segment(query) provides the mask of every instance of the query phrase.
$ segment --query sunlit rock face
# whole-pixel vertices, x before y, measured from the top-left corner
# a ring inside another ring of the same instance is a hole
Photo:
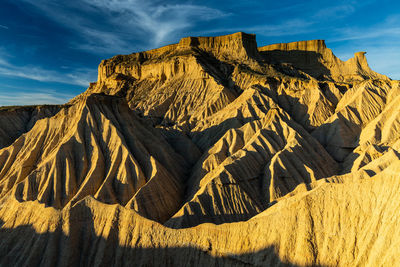
[[[230,35],[214,37],[184,37],[179,43],[148,51],[116,56],[101,62],[98,69],[98,80],[65,105],[0,108],[0,265],[11,266],[248,266],[400,266],[399,228],[400,186],[400,83],[371,70],[362,51],[346,62],[337,58],[321,39],[257,47],[255,35],[240,32]]]

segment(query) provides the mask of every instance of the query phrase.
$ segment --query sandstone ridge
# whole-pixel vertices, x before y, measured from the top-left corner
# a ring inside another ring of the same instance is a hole
[[[90,84],[87,90],[64,105],[54,106],[0,108],[0,266],[301,266],[399,266],[400,182],[400,82],[370,70],[364,52],[355,53],[354,57],[346,61],[339,60],[321,39],[257,47],[255,35],[240,32],[231,35],[212,37],[184,37],[179,43],[148,51],[116,56],[102,61],[99,66],[98,80]]]

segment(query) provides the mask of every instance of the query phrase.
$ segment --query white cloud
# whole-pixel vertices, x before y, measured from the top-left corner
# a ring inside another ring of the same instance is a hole
[[[389,26],[372,27],[367,29],[362,29],[354,27],[346,28],[341,28],[339,34],[330,41],[332,42],[338,42],[356,40],[382,38],[380,37],[390,38],[400,36],[400,27],[387,25]]]
[[[252,27],[245,29],[248,31],[255,32],[261,35],[268,36],[284,36],[301,34],[314,31],[313,26],[314,22],[301,19],[292,19],[285,22],[281,24],[271,25],[264,25]]]
[[[52,104],[62,104],[67,102],[75,96],[67,94],[61,94],[58,92],[46,90],[46,92],[17,92],[12,94],[8,93],[4,93],[0,92],[0,106],[24,105]]]
[[[138,49],[147,49],[166,44],[181,36],[182,31],[190,28],[200,21],[207,21],[230,15],[219,10],[203,6],[190,4],[164,4],[159,1],[151,0],[146,1],[130,0],[95,0],[69,1],[62,4],[53,0],[25,0],[41,10],[50,18],[64,27],[68,28],[79,34],[82,40],[76,40],[71,43],[72,47],[95,53],[128,53]],[[138,43],[141,42],[139,46],[134,47],[131,43]]]
[[[322,20],[335,20],[339,18],[347,17],[356,11],[354,1],[347,4],[343,4],[312,10],[310,8],[306,9],[306,5],[304,3],[277,9],[271,9],[276,13],[282,12],[296,8],[299,15],[286,19],[279,23],[272,23],[268,20],[268,24],[255,25],[250,27],[244,27],[222,28],[207,31],[204,33],[214,33],[233,32],[242,31],[254,33],[265,36],[271,37],[288,36],[297,35],[321,31],[322,30],[326,31],[324,24],[320,24]],[[272,10],[259,10],[260,13],[270,12]]]
[[[169,40],[171,35],[184,29],[189,28],[197,22],[211,20],[228,15],[219,10],[203,6],[188,4],[161,4],[150,0],[146,1],[128,0],[83,0],[88,4],[93,6],[108,14],[115,11],[119,16],[114,16],[111,22],[119,26],[124,25],[130,30],[136,31],[141,30],[149,34],[154,45],[160,45],[164,42]]]
[[[0,23],[0,28],[3,29],[9,30],[8,29],[10,28],[4,25],[1,25]]]
[[[93,82],[96,76],[96,71],[89,69],[79,69],[73,70],[69,72],[64,73],[53,70],[44,69],[40,67],[28,65],[26,66],[18,66],[13,64],[9,62],[4,58],[2,58],[0,52],[0,75],[12,77],[17,77],[22,78],[29,79],[42,82],[54,82],[66,84],[70,84],[88,87],[90,82]]]
[[[293,20],[288,20],[282,23],[278,24],[258,25],[250,27],[241,27],[223,28],[219,28],[211,30],[203,31],[196,34],[217,34],[229,32],[232,33],[242,31],[249,33],[254,33],[258,35],[273,37],[295,35],[307,33],[315,31],[313,27],[314,22],[310,21],[306,21],[301,19],[291,19]]]
[[[323,19],[327,19],[336,18],[334,19],[345,17],[350,15],[350,14],[354,13],[355,9],[354,5],[350,4],[346,4],[344,5],[331,6],[329,7],[320,9],[315,13],[314,18]]]
[[[353,26],[345,27],[340,27],[336,29],[334,34],[330,41],[333,42],[338,42],[355,40],[370,39],[374,39],[384,37],[384,40],[388,41],[393,39],[400,40],[400,16],[390,16],[380,23],[367,27],[361,27],[363,28]]]

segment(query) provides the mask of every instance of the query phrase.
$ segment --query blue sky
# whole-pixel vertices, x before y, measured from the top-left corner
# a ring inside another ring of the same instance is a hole
[[[85,90],[90,82],[96,81],[98,64],[101,60],[117,54],[127,54],[178,42],[181,37],[190,36],[212,36],[233,33],[239,31],[257,34],[257,41],[259,46],[275,43],[314,39],[325,39],[327,44],[341,60],[346,60],[358,51],[367,51],[367,59],[373,69],[394,79],[400,79],[400,1],[379,0],[347,1],[292,1],[288,0],[272,1],[214,1],[206,0],[200,1],[114,0],[2,0],[0,11],[0,105],[22,105],[64,102]]]

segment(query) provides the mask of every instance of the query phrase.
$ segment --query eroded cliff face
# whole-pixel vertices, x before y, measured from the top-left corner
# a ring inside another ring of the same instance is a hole
[[[354,57],[346,61],[342,61],[334,55],[331,49],[327,48],[324,40],[313,40],[309,41],[303,41],[297,42],[276,44],[260,47],[259,50],[266,60],[271,63],[289,63],[302,70],[314,77],[320,79],[324,79],[333,80],[337,82],[347,82],[362,81],[366,79],[388,79],[387,77],[381,74],[377,73],[370,69],[365,56],[366,52],[358,52],[354,54]]]
[[[12,144],[19,136],[28,131],[33,127],[36,122],[41,119],[46,117],[50,117],[54,115],[62,109],[62,105],[47,105],[43,106],[38,106],[16,107],[2,107],[0,110],[0,149],[8,146]]]
[[[190,37],[182,38],[178,44],[170,45],[149,51],[141,52],[125,56],[117,56],[108,60],[104,60],[99,64],[98,79],[99,83],[105,80],[114,74],[119,73],[130,76],[136,79],[155,78],[162,78],[167,79],[188,71],[190,72],[193,62],[190,61],[190,56],[196,55],[194,51],[199,50],[208,53],[217,58],[226,59],[239,59],[248,60],[252,58],[259,59],[259,54],[257,50],[257,45],[255,35],[240,32],[231,35],[214,37]],[[184,57],[185,61],[180,64],[174,60],[164,60],[167,59],[174,59]],[[189,57],[189,63],[186,59],[184,55]],[[232,56],[232,51],[236,52]],[[189,69],[185,69],[186,65]]]
[[[378,266],[399,264],[398,229],[400,147],[399,83],[371,70],[362,51],[344,63],[337,58],[321,39],[258,47],[254,35],[241,33],[216,37],[185,37],[179,43],[148,51],[118,56],[100,62],[98,81],[89,85],[89,89],[62,107],[0,110],[0,227],[0,265],[85,266],[125,265],[152,266],[266,266]]]

